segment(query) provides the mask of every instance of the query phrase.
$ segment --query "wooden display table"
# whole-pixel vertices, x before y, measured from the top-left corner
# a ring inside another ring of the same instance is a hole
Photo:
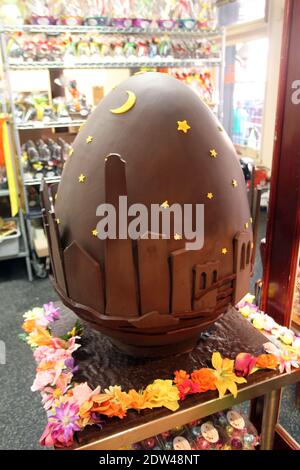
[[[93,388],[99,385],[104,389],[111,385],[119,385],[126,391],[131,388],[142,389],[157,378],[164,379],[171,379],[175,370],[183,369],[189,372],[202,367],[209,367],[213,351],[219,351],[223,357],[234,358],[240,352],[248,352],[255,355],[263,353],[263,346],[268,340],[233,308],[205,332],[200,335],[198,344],[194,350],[184,354],[157,359],[136,359],[125,355],[117,351],[106,337],[86,326],[81,341],[82,346],[73,354],[79,370],[74,377],[75,382],[87,382]],[[258,371],[247,378],[247,384],[239,385],[237,399],[229,393],[219,400],[216,390],[190,396],[180,403],[179,411],[171,412],[165,408],[160,408],[138,412],[130,410],[123,420],[116,418],[108,419],[101,430],[93,425],[76,435],[73,449],[118,449],[209,415],[245,401],[264,397],[264,402],[261,427],[261,449],[272,450],[281,388],[300,381],[300,369],[288,374],[280,374],[274,371]],[[61,310],[61,319],[56,322],[53,328],[53,334],[62,335],[71,328],[77,317],[62,305]]]

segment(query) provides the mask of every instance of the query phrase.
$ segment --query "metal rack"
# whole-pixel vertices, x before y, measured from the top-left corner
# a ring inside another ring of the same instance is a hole
[[[1,261],[18,258],[24,258],[26,263],[27,273],[29,281],[32,281],[33,278],[30,257],[30,253],[28,243],[27,235],[25,225],[23,210],[19,207],[17,218],[21,234],[20,238],[19,247],[18,253],[11,255],[5,256],[7,255],[1,255],[0,260]],[[9,197],[9,189],[0,189],[0,197]],[[17,169],[15,166],[14,158],[13,160],[13,165],[14,177],[17,182]],[[11,136],[10,134],[11,130],[9,127],[9,140],[11,140]],[[11,148],[13,148],[11,141],[10,143]],[[21,195],[19,192],[19,197]],[[21,192],[23,191],[21,188]]]
[[[42,180],[33,178],[29,179],[24,176],[21,159],[22,155],[21,148],[20,132],[30,129],[40,130],[49,129],[79,127],[85,123],[84,119],[69,120],[64,119],[56,121],[42,122],[17,122],[11,83],[11,73],[17,70],[88,69],[121,68],[138,68],[142,67],[169,68],[212,66],[219,68],[216,75],[217,87],[219,91],[218,117],[222,120],[223,114],[223,92],[225,57],[225,29],[219,29],[195,30],[191,31],[178,29],[174,30],[149,29],[143,30],[135,28],[121,29],[105,26],[28,25],[14,26],[6,26],[0,25],[0,31],[1,51],[4,73],[6,81],[8,96],[12,113],[12,131],[14,144],[18,157],[18,170],[22,183],[22,188],[24,199],[25,217],[23,218],[22,210],[20,216],[24,228],[21,233],[24,241],[24,251],[20,252],[19,256],[25,256],[26,258],[29,279],[32,279],[30,260],[29,255],[36,261],[32,231],[31,220],[41,218],[41,211],[32,212],[29,207],[28,198],[28,186],[39,185]],[[34,62],[12,61],[8,58],[6,47],[6,35],[15,32],[22,32],[30,34],[44,33],[50,36],[66,33],[91,33],[117,35],[144,35],[150,37],[154,35],[161,36],[167,35],[173,38],[178,37],[184,39],[188,38],[203,39],[215,38],[220,44],[220,57],[188,58],[180,58],[164,57],[155,59],[135,58],[121,59],[116,57],[104,58],[98,61],[75,62],[68,60],[57,62]],[[49,182],[59,182],[61,177],[49,178]],[[26,223],[28,237],[26,233],[24,219]],[[0,196],[5,193],[0,192]]]
[[[148,36],[159,35],[159,36],[166,35],[174,37],[210,38],[222,36],[223,32],[223,28],[208,29],[210,28],[202,29],[194,29],[190,30],[184,29],[162,29],[150,27],[145,29],[132,27],[130,28],[119,28],[108,26],[102,26],[76,25],[72,26],[64,25],[18,25],[14,26],[6,25],[0,25],[0,33],[26,32],[27,33],[44,33],[50,35],[56,35],[64,33],[92,33],[118,35],[144,35]]]
[[[107,60],[107,58],[103,58],[102,62],[62,62],[10,62],[9,64],[10,70],[15,70],[66,69],[87,69],[116,68],[154,67],[162,68],[171,67],[188,67],[213,66],[221,63],[221,59],[217,58],[184,59],[166,58],[159,60],[141,60],[137,58],[134,60],[129,59],[125,61],[123,60]]]

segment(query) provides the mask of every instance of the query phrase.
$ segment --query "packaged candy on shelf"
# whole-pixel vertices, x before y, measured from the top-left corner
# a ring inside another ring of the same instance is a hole
[[[55,17],[51,13],[48,3],[41,0],[27,0],[26,5],[27,13],[29,22],[33,24],[42,25],[50,25],[55,24]]]
[[[166,33],[165,35],[148,39],[143,36],[135,35],[128,37],[116,35],[84,34],[80,35],[74,34],[67,34],[57,37],[50,37],[44,34],[37,34],[33,37],[25,34],[20,35],[12,34],[8,42],[7,49],[11,64],[16,65],[23,62],[39,62],[39,63],[56,61],[63,62],[69,66],[83,63],[96,62],[101,62],[102,57],[107,57],[111,59],[115,57],[147,57],[151,58],[160,57],[172,57],[178,59],[200,59],[209,57],[220,58],[220,48],[218,44],[212,40],[208,39],[186,38],[170,38]]]
[[[161,434],[157,436],[158,440],[159,440],[160,444],[164,450],[196,450],[196,441],[191,433],[189,428],[186,426],[182,427],[178,427],[170,431]]]
[[[155,0],[153,7],[153,15],[156,20],[157,24],[160,29],[171,30],[177,27],[177,22],[175,16],[175,3],[171,0],[160,0],[162,1]]]
[[[222,428],[213,422],[212,417],[208,417],[197,421],[188,425],[191,433],[195,439],[195,448],[199,450],[221,450],[227,446],[228,446],[228,440],[226,434]]]
[[[66,2],[62,4],[62,6],[59,19],[58,18],[57,24],[62,24],[70,26],[74,26],[81,25],[83,21],[83,8],[84,2],[80,0],[73,0],[70,2]]]
[[[111,11],[111,2],[108,0],[87,0],[83,6],[84,24],[90,26],[104,26],[108,24]]]
[[[195,10],[195,14],[198,20],[198,27],[203,29],[212,28],[212,29],[216,27],[217,26],[217,22],[216,20],[217,16],[216,9],[217,8],[215,3],[214,0],[199,0],[194,3],[196,3]]]
[[[113,2],[112,9],[112,16],[111,23],[114,27],[122,29],[128,29],[132,27],[133,26],[133,22],[131,5],[131,1],[129,0],[116,0]]]
[[[133,0],[133,6],[132,4],[133,14],[133,21],[132,26],[139,29],[146,30],[150,28],[152,21],[152,10],[153,2],[150,0]]]
[[[192,30],[196,27],[197,23],[197,20],[195,16],[194,5],[195,1],[194,3],[192,0],[181,0],[178,2],[176,2],[175,14],[178,19],[178,23],[179,27],[180,28],[188,30]]]
[[[255,446],[259,444],[259,437],[257,432],[255,428],[248,418],[239,411],[234,409],[226,410],[223,412],[218,413],[214,415],[214,423],[220,426],[226,432],[231,450],[254,450]]]
[[[44,177],[48,178],[60,176],[65,162],[69,157],[71,150],[71,145],[61,138],[58,138],[56,141],[51,138],[39,139],[36,142],[29,140],[22,145],[22,158],[23,170],[25,179],[40,179]]]
[[[234,409],[221,412],[192,422],[184,426],[180,426],[176,428],[132,445],[131,450],[176,450],[180,451],[187,450],[253,450],[259,441],[256,429],[246,417]]]

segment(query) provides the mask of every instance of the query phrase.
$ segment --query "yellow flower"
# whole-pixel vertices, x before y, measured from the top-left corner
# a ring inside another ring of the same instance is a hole
[[[74,326],[73,329],[67,332],[67,336],[71,337],[76,336],[76,326]]]
[[[252,304],[255,298],[255,296],[250,294],[251,293],[249,293],[245,295],[241,301],[242,302],[247,302],[251,304]]]
[[[212,356],[212,364],[215,370],[213,372],[217,379],[215,385],[219,392],[219,398],[222,398],[228,389],[233,395],[235,398],[237,395],[237,384],[246,383],[246,379],[242,377],[237,377],[234,371],[234,361],[227,358],[223,358],[219,352],[214,352]]]
[[[239,309],[239,312],[246,318],[250,315],[251,311],[251,308],[247,305],[245,305],[245,306]]]
[[[24,321],[30,320],[34,320],[39,319],[44,316],[44,309],[42,308],[37,307],[24,313],[23,318],[26,320]]]
[[[52,344],[52,338],[49,332],[45,329],[41,327],[36,327],[38,328],[28,335],[27,339],[27,343],[32,347],[45,346]]]
[[[148,385],[145,390],[145,394],[146,398],[143,408],[154,408],[163,406],[167,408],[172,411],[176,411],[179,407],[178,400],[179,402],[179,393],[177,387],[173,384],[172,380],[166,380],[156,379],[153,383]]]
[[[256,316],[258,317],[254,318],[253,323],[252,323],[255,328],[261,330],[264,328],[264,319],[260,316]]]
[[[280,335],[280,340],[286,345],[292,345],[294,338],[294,336],[292,332],[285,332],[281,337]]]

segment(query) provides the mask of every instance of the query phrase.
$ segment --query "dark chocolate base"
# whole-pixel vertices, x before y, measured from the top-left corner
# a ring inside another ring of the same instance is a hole
[[[92,388],[101,385],[101,390],[112,385],[120,385],[126,391],[133,387],[137,390],[144,388],[156,378],[167,379],[172,379],[176,370],[182,369],[191,372],[202,367],[211,367],[211,359],[213,352],[218,351],[224,357],[234,359],[240,351],[258,355],[264,352],[263,345],[268,340],[258,331],[233,308],[205,331],[199,334],[196,346],[190,351],[179,354],[175,354],[160,358],[144,358],[127,355],[120,351],[114,346],[109,338],[86,326],[81,342],[82,346],[74,353],[76,364],[79,368],[74,377],[75,382],[87,382]],[[72,312],[68,311],[72,318],[76,318]]]

